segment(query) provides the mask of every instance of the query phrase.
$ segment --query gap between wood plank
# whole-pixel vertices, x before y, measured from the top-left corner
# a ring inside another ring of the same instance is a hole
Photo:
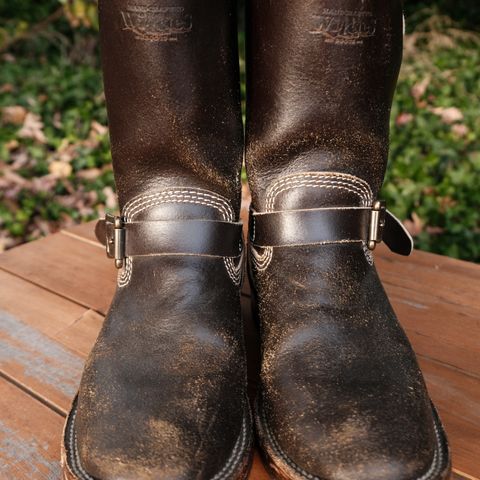
[[[420,290],[419,293],[429,300],[435,300],[447,305],[454,307],[464,307],[476,312],[480,310],[476,305],[467,306],[459,299],[455,301],[448,298],[440,291],[439,293],[433,293],[429,291]],[[389,274],[383,271],[380,265],[378,272],[381,282],[384,286],[388,286],[407,291],[415,291],[418,286],[414,284],[403,284],[395,279],[389,278]],[[403,299],[402,295],[396,298]],[[438,277],[443,276],[439,272]],[[404,274],[401,278],[407,278]],[[392,295],[388,295],[389,299],[391,299]]]
[[[0,378],[3,378],[4,380],[17,388],[22,391],[30,397],[42,404],[51,410],[64,418],[67,416],[67,412],[59,406],[54,403],[40,394],[34,391],[32,388],[25,385],[2,370],[0,370]]]
[[[467,480],[480,480],[478,477],[475,477],[461,471],[454,468],[453,467],[452,471],[454,474],[460,476],[462,479]]]
[[[78,235],[67,230],[61,230],[59,233],[67,236],[76,240],[78,240],[88,244],[103,249],[106,248],[98,242],[94,241]]]
[[[98,310],[88,305],[84,304],[73,298],[62,294],[52,289],[38,283],[28,278],[8,269],[0,265],[0,270],[16,277],[17,278],[43,290],[66,300],[78,306],[87,309],[85,310],[90,310],[94,311],[105,318],[105,314]]]
[[[477,375],[473,373],[467,371],[455,366],[433,358],[426,355],[415,352],[416,356],[423,359],[441,366],[451,370],[459,374],[464,375],[475,380],[479,380],[480,382],[480,376]]]

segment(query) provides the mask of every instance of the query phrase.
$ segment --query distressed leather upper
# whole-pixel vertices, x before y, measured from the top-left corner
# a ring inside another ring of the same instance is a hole
[[[190,254],[148,255],[148,239],[155,243],[151,234],[134,238],[126,253],[142,251],[142,256],[128,257],[118,277],[118,287],[100,335],[88,359],[79,390],[74,426],[80,463],[86,476],[75,473],[78,477],[103,480],[212,479],[243,478],[247,467],[251,440],[251,426],[246,391],[246,367],[239,292],[242,273],[238,236],[230,235],[235,243],[228,251],[237,252],[231,257],[203,255],[208,246]],[[207,8],[194,0],[153,1],[103,0],[99,2],[102,56],[114,168],[122,215],[126,222],[138,222],[144,230],[149,222],[193,220],[238,221],[240,202],[240,171],[243,149],[238,74],[235,7],[234,1],[212,0]],[[178,242],[188,246],[192,241]]]
[[[357,480],[430,480],[448,477],[448,453],[441,427],[435,416],[414,353],[395,316],[375,270],[372,254],[361,241],[314,245],[251,247],[250,268],[262,334],[261,391],[258,398],[257,424],[264,455],[279,479]],[[248,20],[248,57],[247,168],[255,212],[268,212],[335,207],[372,207],[382,184],[387,160],[389,113],[401,59],[402,39],[401,0],[384,1],[378,0],[309,0],[269,2],[250,0]],[[295,238],[303,236],[301,231],[295,232]],[[336,228],[333,220],[328,228]]]

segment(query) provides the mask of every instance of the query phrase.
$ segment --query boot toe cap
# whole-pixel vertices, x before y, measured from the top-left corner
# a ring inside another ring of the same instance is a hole
[[[77,417],[77,405],[75,404],[67,421],[64,438],[64,453],[63,458],[65,477],[72,480],[174,480],[239,478],[248,466],[251,448],[251,427],[248,412],[233,425],[226,425],[222,422],[215,422],[213,418],[210,426],[205,429],[197,430],[181,421],[166,422],[156,419],[133,425],[127,430],[121,419],[111,420],[108,424],[104,421],[89,421],[81,416]],[[80,420],[80,425],[76,425],[76,420]]]
[[[269,425],[265,414],[260,413],[257,418],[260,441],[268,463],[277,473],[279,478],[291,480],[351,480],[443,480],[447,478],[450,466],[448,449],[441,425],[435,415],[435,427],[436,435],[421,447],[411,448],[411,444],[416,444],[414,436],[410,442],[404,438],[398,442],[383,433],[377,436],[374,432],[339,429],[336,436],[330,431],[328,435],[321,429],[300,430],[294,425],[284,420],[272,422],[277,427],[278,433]]]
[[[149,448],[143,448],[144,445],[125,445],[125,448],[110,449],[103,444],[99,447],[96,443],[84,439],[81,446],[76,452],[76,462],[73,471],[77,479],[90,480],[193,480],[214,478],[219,472],[224,472],[228,469],[231,474],[241,469],[248,451],[247,439],[240,439],[233,445],[225,444],[225,449],[220,451],[207,441],[199,445],[187,442],[178,442],[170,443],[171,438],[157,438],[157,442],[150,442]]]

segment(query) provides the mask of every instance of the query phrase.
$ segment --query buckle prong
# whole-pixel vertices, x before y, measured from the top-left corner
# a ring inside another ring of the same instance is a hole
[[[125,234],[124,221],[121,216],[115,216],[108,214],[105,216],[106,232],[106,251],[108,258],[115,258],[115,267],[120,270],[123,266],[125,257]]]
[[[369,236],[367,244],[368,248],[373,251],[378,243],[382,241],[384,226],[385,228],[386,206],[385,201],[375,201],[372,207],[371,212],[370,222],[369,229]]]

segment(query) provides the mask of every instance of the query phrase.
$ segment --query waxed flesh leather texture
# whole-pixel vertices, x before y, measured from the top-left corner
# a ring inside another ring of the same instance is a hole
[[[393,311],[379,279],[371,255],[360,242],[322,245],[249,248],[250,271],[262,339],[261,385],[256,416],[258,425],[268,425],[269,436],[259,427],[259,442],[276,478],[336,480],[437,480],[449,477],[448,449],[441,429],[438,440],[434,414],[415,355]],[[388,131],[390,108],[401,60],[402,38],[402,13],[400,0],[304,0],[249,1],[247,20],[247,97],[246,164],[255,212],[268,212],[338,207],[368,207],[377,198],[383,181],[388,151]]]
[[[250,212],[249,240],[255,247],[297,246],[302,245],[325,244],[334,242],[341,243],[368,243],[371,221],[372,209],[357,207],[350,208],[340,207],[341,208],[294,210],[279,211],[267,213]],[[383,214],[381,233],[390,249],[396,253],[410,255],[412,248],[412,239],[404,229],[397,225],[398,220],[386,209]]]
[[[246,398],[246,366],[240,304],[241,258],[229,259],[199,255],[152,255],[129,258],[119,275],[119,284],[101,332],[85,366],[75,407],[68,420],[74,427],[79,462],[87,477],[66,462],[65,478],[93,478],[101,480],[192,479],[235,479],[245,477],[250,454],[251,434],[249,407]],[[208,4],[191,0],[154,1],[100,0],[99,6],[102,59],[115,176],[121,214],[127,222],[146,222],[138,229],[146,229],[149,222],[201,220],[237,222],[240,208],[240,174],[243,146],[238,73],[235,3],[229,0],[209,0]],[[245,441],[238,447],[243,427],[246,431]],[[238,242],[227,248],[238,249]]]
[[[242,222],[230,222],[192,219],[190,220],[174,220],[150,222],[133,222],[124,224],[125,234],[125,253],[128,257],[152,255],[165,255],[174,254],[197,255],[220,257],[240,257],[242,249]],[[105,220],[97,222],[96,231],[97,239],[105,246],[107,242],[107,229],[113,234],[111,225],[106,225]]]

